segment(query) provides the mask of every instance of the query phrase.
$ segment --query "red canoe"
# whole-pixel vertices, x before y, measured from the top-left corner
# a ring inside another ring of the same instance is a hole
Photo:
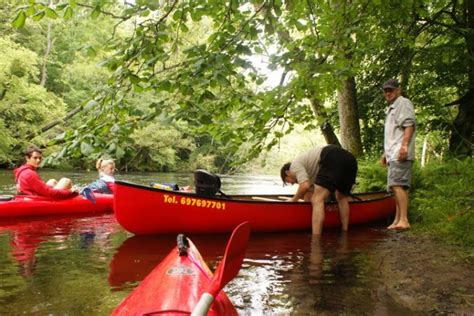
[[[71,198],[59,200],[54,200],[42,197],[30,196],[15,196],[12,200],[6,201],[0,201],[0,218],[10,217],[31,216],[60,215],[82,213],[98,214],[112,211],[113,203],[113,195],[103,194],[94,194],[96,200],[95,204],[80,195]]]
[[[185,237],[178,237],[178,243],[178,244],[167,256],[112,313],[112,315],[149,315],[156,314],[177,315],[190,314],[197,304],[202,294],[210,283],[212,277],[212,273],[193,243],[188,239],[182,239],[187,241],[188,245],[186,254],[179,252],[184,249],[179,240]],[[207,315],[237,315],[237,311],[225,293],[221,291],[214,301]]]
[[[119,223],[127,230],[136,234],[175,233],[218,233],[229,232],[241,222],[249,221],[253,232],[269,232],[306,230],[311,229],[311,218],[312,210],[310,202],[289,202],[281,200],[282,196],[270,195],[235,195],[225,198],[221,196],[207,197],[179,191],[169,191],[121,181],[116,181],[116,190],[114,196],[114,212]],[[363,224],[384,219],[395,213],[395,202],[393,196],[385,192],[355,194],[361,201],[355,199],[350,202],[350,225]],[[326,212],[324,227],[339,227],[340,223],[337,203],[326,203]]]

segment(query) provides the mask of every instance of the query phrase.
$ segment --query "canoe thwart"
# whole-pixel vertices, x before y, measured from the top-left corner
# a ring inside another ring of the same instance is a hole
[[[252,200],[264,201],[277,202],[282,202],[281,200],[277,199],[267,198],[256,196],[251,196]]]

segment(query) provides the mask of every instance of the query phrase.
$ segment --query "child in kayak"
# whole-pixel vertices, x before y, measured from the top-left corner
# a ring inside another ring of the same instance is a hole
[[[17,193],[23,195],[41,196],[56,199],[63,199],[72,197],[78,194],[78,189],[72,186],[72,181],[67,178],[63,178],[58,181],[51,179],[46,183],[42,180],[36,171],[39,167],[43,158],[41,149],[35,145],[31,145],[26,148],[25,155],[26,163],[18,168],[14,169],[14,173],[16,182]]]
[[[115,187],[114,181],[115,182],[114,174],[115,170],[115,162],[111,159],[105,159],[101,158],[96,162],[96,167],[99,173],[99,179],[95,181],[87,186],[89,188],[94,192],[98,193],[113,194]]]

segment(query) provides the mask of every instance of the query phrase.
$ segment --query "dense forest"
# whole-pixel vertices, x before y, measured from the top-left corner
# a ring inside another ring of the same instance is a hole
[[[280,140],[302,124],[306,130],[322,134],[328,143],[339,144],[361,158],[379,156],[381,152],[385,103],[382,96],[381,84],[389,78],[399,78],[404,93],[416,107],[418,152],[421,160],[472,156],[474,113],[474,1],[443,0],[375,1],[370,0],[298,1],[268,0],[198,0],[61,0],[29,1],[1,0],[0,20],[0,166],[9,167],[18,163],[26,144],[35,143],[46,149],[48,157],[44,164],[84,168],[103,155],[113,157],[122,170],[191,170],[198,166],[222,172],[237,171],[240,165],[279,144]],[[255,60],[263,60],[268,69],[264,72]],[[268,77],[277,75],[276,84],[268,85]]]

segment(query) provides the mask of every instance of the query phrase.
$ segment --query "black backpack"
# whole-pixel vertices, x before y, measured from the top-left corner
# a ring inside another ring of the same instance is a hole
[[[194,171],[194,180],[195,190],[196,194],[204,196],[215,196],[219,191],[222,195],[223,193],[220,191],[221,185],[220,177],[207,171],[202,169],[199,169]]]

